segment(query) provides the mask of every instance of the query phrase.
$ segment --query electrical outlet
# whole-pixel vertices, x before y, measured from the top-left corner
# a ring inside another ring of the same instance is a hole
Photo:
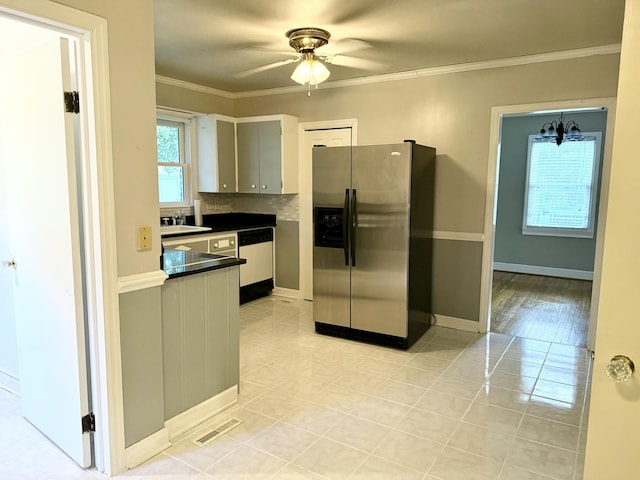
[[[139,251],[146,250],[150,250],[152,246],[151,237],[151,225],[143,225],[141,226],[137,226],[137,250]]]

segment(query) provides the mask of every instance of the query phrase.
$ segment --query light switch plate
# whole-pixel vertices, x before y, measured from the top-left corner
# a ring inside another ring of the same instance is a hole
[[[151,225],[142,225],[137,227],[137,250],[139,251],[146,250],[150,250],[152,246],[151,237]]]

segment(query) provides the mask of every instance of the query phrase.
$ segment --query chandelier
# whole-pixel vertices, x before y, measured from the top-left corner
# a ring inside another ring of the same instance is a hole
[[[555,120],[543,124],[538,135],[535,137],[536,141],[547,142],[555,142],[559,147],[565,140],[572,141],[580,141],[585,140],[578,125],[575,121],[570,120],[565,123],[563,113],[561,112],[559,120]]]

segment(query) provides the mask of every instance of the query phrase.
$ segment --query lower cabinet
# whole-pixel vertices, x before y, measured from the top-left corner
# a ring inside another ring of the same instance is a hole
[[[239,378],[239,267],[231,267],[182,277],[168,279],[162,287],[162,323],[165,421],[238,384]]]

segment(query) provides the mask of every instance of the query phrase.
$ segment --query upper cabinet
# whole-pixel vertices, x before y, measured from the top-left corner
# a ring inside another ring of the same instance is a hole
[[[289,115],[271,115],[273,116],[251,117],[237,119],[237,156],[238,192],[245,193],[284,194],[297,193],[298,187],[298,145],[297,118]]]
[[[198,160],[198,183],[200,192],[211,193],[237,192],[236,171],[236,118],[213,114],[196,118],[197,128]]]
[[[199,192],[210,193],[228,193],[232,192],[274,194],[289,194],[298,192],[298,118],[288,115],[275,115],[254,117],[234,118],[216,114],[197,117],[198,171]]]

